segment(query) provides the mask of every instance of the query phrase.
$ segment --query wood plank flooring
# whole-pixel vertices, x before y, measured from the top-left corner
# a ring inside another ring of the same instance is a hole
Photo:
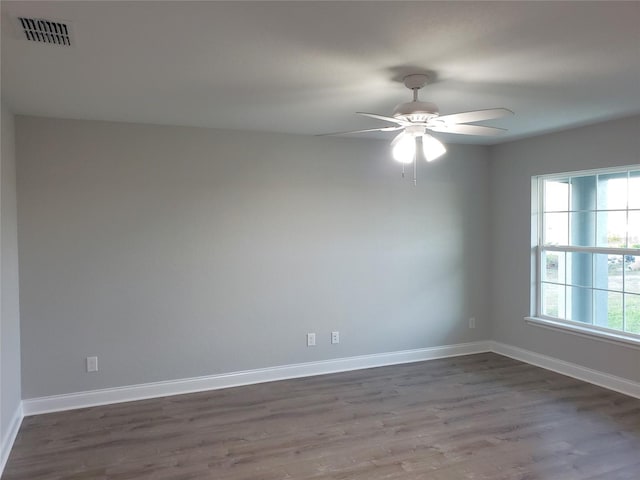
[[[29,417],[24,420],[2,480],[105,480],[176,480],[199,479],[232,480],[282,480],[286,479],[349,480],[572,479],[640,480],[640,400],[632,398],[494,354],[475,355],[278,382]]]

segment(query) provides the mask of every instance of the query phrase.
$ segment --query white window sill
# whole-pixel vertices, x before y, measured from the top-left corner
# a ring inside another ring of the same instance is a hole
[[[537,317],[525,317],[525,321],[529,324],[540,327],[580,336],[588,338],[631,348],[640,349],[640,338],[637,339],[626,335],[603,331],[600,331],[579,325]]]

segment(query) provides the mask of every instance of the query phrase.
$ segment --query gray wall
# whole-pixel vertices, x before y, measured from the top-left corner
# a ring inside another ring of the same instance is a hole
[[[400,179],[400,166],[389,159],[388,144],[369,140],[234,132],[202,129],[17,117],[18,179],[23,392],[25,398],[333,358],[473,341],[488,338],[488,163],[486,147],[451,146],[448,156],[433,164],[420,164],[418,188]],[[100,372],[85,374],[84,357],[99,355]],[[313,331],[318,334],[318,347],[306,348],[305,333]],[[341,344],[333,346],[328,342],[331,329],[341,331]],[[477,329],[468,329],[468,317],[477,316]]]
[[[14,142],[14,118],[3,103],[1,122],[1,153],[0,176],[1,180],[0,195],[0,300],[0,439],[4,440],[21,400],[20,357],[20,337],[18,279],[17,217],[16,204],[16,168]]]
[[[491,227],[492,261],[492,336],[495,340],[640,382],[640,350],[611,344],[526,324],[522,318],[529,314],[530,274],[531,177],[535,175],[640,163],[640,117],[634,117],[492,147],[491,152],[491,200],[492,222]]]

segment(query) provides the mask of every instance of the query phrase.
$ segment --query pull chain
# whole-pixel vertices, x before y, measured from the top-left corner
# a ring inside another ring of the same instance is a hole
[[[413,165],[414,169],[413,182],[414,187],[417,186],[417,156],[418,155],[414,154],[414,160]]]
[[[417,186],[417,146],[418,148],[417,142],[417,138],[415,138],[414,141],[414,149],[413,168],[414,172],[413,173],[413,183],[414,187]],[[418,101],[418,92],[419,88],[414,88],[412,89],[413,93],[413,100],[414,102]]]
[[[414,171],[413,182],[414,187],[417,186],[417,139],[415,139],[414,157],[413,162]],[[417,93],[417,90],[414,90],[415,93]]]

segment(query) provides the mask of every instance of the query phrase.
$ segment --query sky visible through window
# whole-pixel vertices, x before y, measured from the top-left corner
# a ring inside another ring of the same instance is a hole
[[[576,209],[570,204],[571,190],[570,178],[545,182],[545,212],[550,212],[545,216],[544,237],[544,244],[549,245],[568,245],[576,243],[570,243],[570,208],[577,220],[581,217],[586,221],[591,216],[600,217],[596,227],[602,230],[606,226],[606,231],[598,232],[597,241],[597,246],[608,247],[617,247],[640,248],[640,171],[636,171],[630,178],[613,178],[598,182],[598,195],[606,197],[606,201],[599,201],[597,207],[591,211],[587,210]],[[627,215],[627,205],[630,210]]]

